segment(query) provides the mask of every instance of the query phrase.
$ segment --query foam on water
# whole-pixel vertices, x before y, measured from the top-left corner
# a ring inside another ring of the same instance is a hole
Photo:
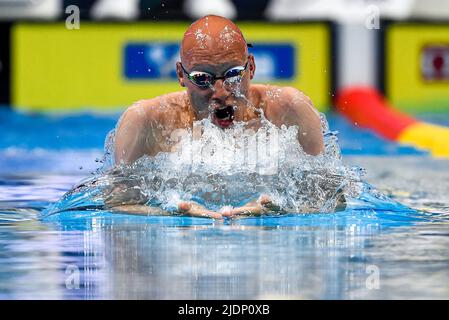
[[[233,127],[223,130],[211,123],[209,118],[195,122],[192,129],[177,133],[179,142],[175,152],[162,152],[154,157],[144,156],[132,164],[112,167],[114,132],[110,133],[106,141],[105,166],[94,175],[69,192],[59,201],[45,211],[43,215],[50,215],[62,211],[95,208],[110,208],[117,205],[130,204],[144,204],[158,207],[176,214],[177,202],[190,200],[197,201],[213,211],[228,205],[235,206],[242,205],[264,194],[269,195],[280,208],[279,212],[269,214],[328,212],[333,212],[343,195],[347,201],[358,198],[368,187],[361,180],[363,170],[357,167],[350,168],[345,166],[342,161],[337,141],[337,133],[329,131],[324,115],[322,115],[322,123],[325,145],[325,152],[317,156],[311,156],[304,152],[297,140],[298,127],[277,127],[264,119],[258,129],[248,128],[245,123],[235,123]]]
[[[111,209],[120,205],[142,204],[163,209],[164,213],[176,214],[179,201],[196,201],[211,210],[219,210],[226,206],[240,206],[267,194],[279,210],[267,214],[334,212],[348,204],[355,203],[360,206],[373,196],[381,202],[395,203],[379,193],[373,193],[372,188],[362,181],[363,170],[358,167],[349,168],[343,164],[336,132],[330,131],[324,114],[320,114],[325,150],[315,157],[304,152],[298,140],[299,126],[276,126],[266,119],[261,108],[255,108],[242,89],[241,77],[232,77],[225,80],[224,85],[233,95],[236,109],[243,105],[260,116],[248,122],[234,122],[233,126],[223,130],[212,123],[212,114],[218,106],[210,104],[208,117],[194,122],[191,129],[175,130],[170,137],[173,152],[161,152],[154,157],[144,156],[130,165],[120,164],[114,167],[114,130],[108,134],[105,145],[104,167],[91,177],[63,196],[60,200],[42,213],[46,216],[69,210],[94,209]],[[280,94],[278,87],[268,87],[267,97],[276,100]],[[302,95],[297,95],[298,103],[315,110],[309,101]],[[371,197],[360,197],[365,192],[371,192]],[[161,109],[165,102],[161,98]],[[368,203],[368,208],[374,207]]]

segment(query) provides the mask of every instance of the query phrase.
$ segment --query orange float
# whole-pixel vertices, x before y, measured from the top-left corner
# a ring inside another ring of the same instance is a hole
[[[418,148],[428,150],[433,156],[449,158],[449,128],[420,121],[411,116],[397,110],[392,106],[388,102],[379,91],[373,88],[367,87],[353,87],[342,90],[337,96],[335,104],[338,111],[356,125],[370,129],[382,137],[404,144],[411,145]]]

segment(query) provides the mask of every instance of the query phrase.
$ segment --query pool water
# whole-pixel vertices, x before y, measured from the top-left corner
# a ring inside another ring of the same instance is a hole
[[[394,206],[380,210],[365,207],[359,210],[347,210],[333,214],[310,214],[247,218],[221,222],[208,219],[184,217],[143,217],[100,211],[72,211],[57,219],[39,220],[39,213],[99,167],[104,139],[117,120],[118,114],[85,114],[66,116],[25,115],[12,112],[7,108],[0,108],[0,125],[2,129],[0,144],[0,298],[5,299],[308,299],[449,299],[449,161],[432,158],[425,152],[383,140],[364,130],[353,127],[336,114],[327,114],[331,130],[339,130],[339,140],[345,164],[365,167],[367,174],[365,180],[393,199],[408,207]],[[439,123],[449,125],[449,116],[439,115]],[[433,121],[434,115],[424,115],[423,119]]]

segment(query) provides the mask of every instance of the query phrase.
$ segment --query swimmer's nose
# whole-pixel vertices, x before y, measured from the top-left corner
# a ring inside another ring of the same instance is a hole
[[[219,80],[216,80],[213,86],[214,90],[213,94],[211,98],[213,99],[222,101],[226,99],[229,94],[224,85],[222,79],[217,79]]]

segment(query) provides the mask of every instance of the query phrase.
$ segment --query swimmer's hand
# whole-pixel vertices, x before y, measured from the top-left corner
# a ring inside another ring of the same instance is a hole
[[[259,199],[249,202],[243,206],[235,208],[229,207],[224,207],[221,212],[222,216],[225,217],[232,218],[242,216],[259,216],[266,213],[274,211],[279,211],[280,207],[273,202],[268,195],[260,195]]]
[[[192,201],[187,202],[183,201],[178,204],[178,213],[186,216],[206,218],[211,218],[221,220],[225,217],[229,217],[251,215],[260,215],[261,213],[266,211],[271,202],[269,199],[260,197],[261,202],[255,201],[249,203],[244,206],[225,211],[224,209],[222,213],[212,211],[197,203]],[[170,215],[169,213],[160,209],[142,205],[119,205],[112,208],[115,211],[139,215]]]
[[[201,217],[217,219],[223,219],[223,218],[222,214],[207,209],[203,206],[195,202],[180,202],[178,205],[178,210],[181,214],[185,214],[194,217]]]

